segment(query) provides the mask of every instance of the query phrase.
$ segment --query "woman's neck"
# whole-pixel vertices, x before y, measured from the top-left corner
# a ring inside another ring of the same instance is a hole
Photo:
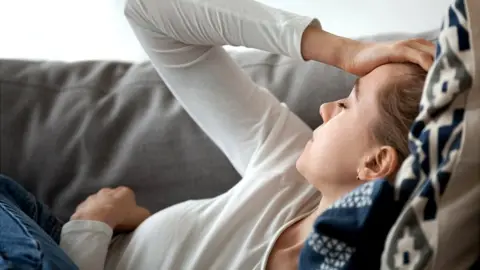
[[[301,220],[300,220],[291,227],[287,237],[288,241],[282,244],[285,248],[290,254],[294,254],[294,258],[298,259],[298,257],[303,247],[305,242],[309,236],[312,231],[313,226],[318,216],[320,216],[336,199],[326,197],[322,197],[317,208],[311,213],[307,216]]]
[[[317,208],[312,214],[316,214],[314,216],[314,221],[319,216],[329,207],[339,198],[337,197],[333,198],[325,196],[322,196],[322,197]],[[313,227],[313,222],[312,225]]]
[[[298,225],[300,239],[302,242],[306,240],[311,232],[315,222],[318,216],[319,216],[332,204],[336,201],[336,198],[332,198],[324,196],[323,196],[320,201],[316,209],[306,217],[302,220],[300,222],[299,227]]]

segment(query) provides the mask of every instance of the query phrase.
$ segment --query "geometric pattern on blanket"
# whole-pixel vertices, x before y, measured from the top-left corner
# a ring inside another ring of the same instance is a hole
[[[475,61],[471,37],[471,32],[465,0],[457,0],[450,6],[442,24],[442,30],[437,43],[436,61],[429,73],[421,102],[420,113],[412,126],[409,138],[411,154],[403,164],[396,180],[395,197],[405,203],[405,207],[392,229],[386,243],[382,261],[382,269],[424,269],[434,267],[433,257],[438,248],[439,226],[437,216],[438,208],[447,189],[457,188],[451,185],[462,185],[461,180],[454,184],[450,182],[461,157],[461,153],[465,150],[464,135],[466,131],[465,117],[466,107],[472,92],[480,89],[472,89],[475,73]],[[467,174],[468,178],[476,178],[478,190],[480,183],[480,175],[474,170]],[[480,149],[480,145],[470,145],[469,147]],[[470,228],[456,228],[456,230],[467,230]],[[463,179],[468,182],[473,179]],[[449,202],[456,199],[449,198]],[[479,240],[473,239],[478,244]],[[457,197],[463,196],[459,193]]]
[[[465,149],[464,140],[466,107],[473,83],[475,66],[465,1],[459,0],[451,5],[444,20],[437,44],[435,62],[428,74],[420,105],[420,112],[411,128],[409,135],[409,146],[410,154],[401,167],[394,186],[385,179],[379,179],[362,185],[338,200],[316,219],[312,232],[302,248],[299,259],[299,269],[304,270],[318,269],[339,270],[366,269],[424,269],[431,265],[437,247],[437,210],[445,193],[457,186],[450,184],[454,170],[458,164],[461,151]],[[454,184],[462,186],[461,181],[469,181],[473,179],[476,190],[480,192],[480,175],[470,175]]]

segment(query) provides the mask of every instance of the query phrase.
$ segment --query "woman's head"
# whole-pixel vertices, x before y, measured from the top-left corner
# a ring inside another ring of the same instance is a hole
[[[347,98],[324,104],[320,108],[320,114],[323,119],[324,123],[313,132],[312,140],[308,142],[297,163],[298,170],[310,182],[325,194],[329,193],[333,196],[339,196],[351,190],[365,181],[385,177],[392,179],[403,161],[408,154],[408,134],[409,128],[418,113],[420,100],[426,73],[418,66],[411,64],[387,64],[379,67],[357,81],[351,93]]]

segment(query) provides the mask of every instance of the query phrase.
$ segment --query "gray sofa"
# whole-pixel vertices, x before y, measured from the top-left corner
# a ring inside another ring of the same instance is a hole
[[[138,64],[104,61],[71,63],[21,60],[0,60],[0,172],[17,180],[48,205],[63,219],[67,219],[82,200],[102,187],[124,185],[131,187],[137,194],[138,202],[153,211],[157,211],[180,201],[216,196],[233,186],[240,178],[228,161],[182,109],[149,63]],[[278,99],[284,102],[312,128],[322,124],[317,109],[321,103],[348,95],[356,77],[335,68],[313,62],[303,63],[281,56],[259,51],[243,52],[231,52],[234,59],[257,83],[270,89]],[[365,38],[371,40],[389,40],[413,37],[412,35],[388,35]],[[433,31],[415,36],[434,39],[438,31]]]

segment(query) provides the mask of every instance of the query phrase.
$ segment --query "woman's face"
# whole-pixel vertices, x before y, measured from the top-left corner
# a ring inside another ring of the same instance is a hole
[[[378,118],[377,99],[379,92],[385,84],[394,71],[390,65],[380,67],[363,77],[359,79],[348,97],[344,99],[324,104],[320,108],[320,114],[324,122],[321,126],[314,130],[312,138],[306,145],[296,164],[298,171],[313,185],[323,193],[330,192],[341,194],[352,189],[361,184],[357,177],[357,172],[363,165],[370,155],[374,155],[377,147],[372,132],[372,127]]]

